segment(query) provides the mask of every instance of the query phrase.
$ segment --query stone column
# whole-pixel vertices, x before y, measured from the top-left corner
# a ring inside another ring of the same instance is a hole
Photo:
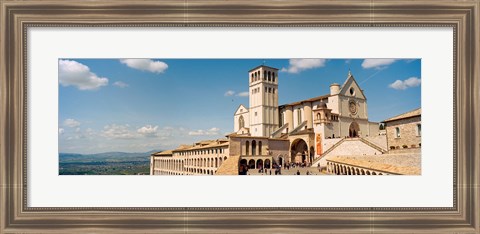
[[[294,127],[293,120],[293,110],[291,106],[287,106],[286,108],[285,115],[285,123],[288,123],[288,130],[289,132],[293,130],[293,125]]]
[[[312,110],[311,104],[312,103],[306,103],[303,108],[304,110],[305,119],[307,122],[307,128],[313,128]]]

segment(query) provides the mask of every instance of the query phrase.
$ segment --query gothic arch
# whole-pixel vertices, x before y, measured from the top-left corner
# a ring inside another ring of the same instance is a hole
[[[243,116],[240,116],[238,122],[239,120],[239,129],[246,127],[245,126],[245,121]]]
[[[359,137],[359,134],[360,130],[359,126],[357,122],[353,122],[350,124],[349,131],[349,137]]]

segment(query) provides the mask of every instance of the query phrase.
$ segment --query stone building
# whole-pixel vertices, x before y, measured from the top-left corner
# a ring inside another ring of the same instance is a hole
[[[327,169],[337,173],[331,165],[340,161],[333,161],[336,156],[353,156],[380,155],[387,153],[388,149],[387,145],[388,127],[392,125],[409,121],[410,117],[401,115],[385,121],[387,129],[386,133],[380,134],[378,123],[370,122],[368,116],[367,97],[349,70],[346,80],[342,85],[336,83],[330,84],[330,92],[327,94],[278,106],[278,88],[279,82],[278,69],[263,65],[252,69],[248,73],[249,95],[249,106],[239,105],[234,114],[234,132],[225,139],[198,142],[192,145],[181,146],[174,150],[160,153],[152,154],[152,165],[151,174],[223,174],[237,174],[240,167],[247,167],[251,169],[270,168],[275,164],[283,166],[287,163],[298,163]],[[415,142],[406,135],[401,135],[401,139],[394,139],[395,145],[401,147],[408,142],[408,146],[421,143]],[[410,126],[406,123],[398,127],[403,134],[410,134]],[[420,133],[420,124],[417,131]]]
[[[398,115],[383,121],[386,130],[387,146],[387,151],[364,155],[358,154],[350,154],[347,152],[336,153],[334,157],[330,157],[326,159],[327,167],[327,173],[339,175],[421,175],[421,109],[419,108],[409,112]],[[349,146],[350,151],[354,151],[352,146]]]
[[[333,83],[330,87],[330,93],[325,95],[278,106],[278,69],[262,65],[249,71],[249,107],[240,105],[234,114],[234,132],[239,135],[259,136],[264,137],[289,139],[290,143],[289,155],[285,161],[290,162],[311,164],[325,152],[331,144],[332,139],[366,137],[379,135],[378,123],[368,121],[367,100],[365,95],[350,71],[343,85]]]
[[[190,145],[181,145],[176,149],[155,153],[151,155],[150,175],[234,175],[238,174],[238,169],[240,165],[248,166],[250,169],[273,168],[274,164],[281,163],[288,154],[289,141],[285,139],[274,139],[263,137],[244,136],[235,134],[229,134],[226,139],[222,139],[201,141]]]
[[[409,112],[401,114],[383,121],[386,127],[387,143],[388,150],[415,148],[421,147],[421,109],[419,108]]]

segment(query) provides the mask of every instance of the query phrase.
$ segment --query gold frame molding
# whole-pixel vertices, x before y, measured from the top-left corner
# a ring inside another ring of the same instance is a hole
[[[86,232],[175,233],[203,233],[207,232],[236,233],[266,232],[281,233],[356,233],[360,232],[379,233],[407,232],[430,233],[480,233],[480,77],[480,49],[479,0],[342,0],[336,1],[324,0],[312,1],[238,0],[224,1],[202,0],[169,0],[163,1],[141,0],[136,1],[110,0],[77,1],[47,0],[0,0],[0,166],[0,233],[82,233]],[[207,208],[178,207],[174,208],[109,208],[103,207],[81,208],[34,208],[26,206],[27,188],[26,166],[27,144],[27,32],[28,27],[208,27],[434,27],[452,27],[454,31],[454,152],[454,207],[424,208],[420,207],[394,208],[365,207],[359,208]]]

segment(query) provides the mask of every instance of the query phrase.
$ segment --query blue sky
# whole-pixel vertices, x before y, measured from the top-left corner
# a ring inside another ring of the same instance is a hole
[[[71,153],[94,153],[114,151],[135,152],[144,152],[155,149],[170,149],[182,144],[190,144],[198,140],[221,138],[233,131],[233,113],[241,103],[248,107],[248,70],[262,64],[280,69],[279,78],[279,105],[322,95],[329,93],[329,85],[334,82],[343,84],[350,70],[367,97],[369,119],[377,122],[421,106],[421,60],[417,59],[220,59],[60,59],[59,64],[59,151]]]

